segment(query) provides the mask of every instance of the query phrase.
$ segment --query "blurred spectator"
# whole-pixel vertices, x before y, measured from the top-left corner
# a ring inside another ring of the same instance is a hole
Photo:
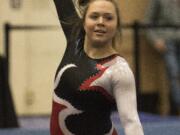
[[[11,94],[10,88],[8,82],[6,74],[7,70],[6,71],[7,67],[5,65],[5,58],[4,58],[0,56],[0,129],[3,128],[14,128],[19,126],[15,110],[13,100]]]
[[[156,28],[152,29],[147,30],[147,37],[150,42],[157,51],[161,54],[165,61],[170,87],[170,91],[171,101],[173,105],[176,112],[180,114],[180,29],[174,28]],[[165,24],[170,25],[179,25],[180,27],[180,0],[149,0],[149,4],[145,16],[145,22],[149,24],[156,24],[161,25]]]

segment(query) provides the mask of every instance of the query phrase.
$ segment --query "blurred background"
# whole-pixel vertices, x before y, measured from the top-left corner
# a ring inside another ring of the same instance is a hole
[[[48,118],[51,112],[51,108],[54,76],[57,67],[63,55],[66,43],[54,6],[53,0],[0,0],[0,58],[1,56],[0,89],[2,102],[0,103],[6,102],[6,104],[0,106],[0,118],[1,121],[3,116],[2,110],[8,110],[11,105],[10,112],[14,117],[14,119],[19,118],[32,117],[30,118],[44,117]],[[164,62],[161,56],[150,44],[146,39],[144,30],[139,27],[144,20],[146,10],[150,0],[119,0],[122,20],[122,41],[118,47],[117,47],[120,54],[126,58],[134,72],[137,82],[138,104],[138,108],[140,112],[150,115],[159,116],[163,118],[176,115],[179,118],[173,111],[173,106],[171,103],[169,93],[169,89]],[[6,95],[9,90],[9,96]]]

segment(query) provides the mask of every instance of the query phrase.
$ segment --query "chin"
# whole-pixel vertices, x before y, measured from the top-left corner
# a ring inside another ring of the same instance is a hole
[[[94,47],[100,48],[104,46],[107,42],[108,41],[100,40],[95,40],[92,42]]]

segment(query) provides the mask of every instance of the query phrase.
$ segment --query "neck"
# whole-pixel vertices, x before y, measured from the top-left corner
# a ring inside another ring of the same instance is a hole
[[[84,46],[84,50],[87,55],[91,58],[96,58],[94,59],[103,58],[109,56],[113,54],[117,54],[117,51],[112,47],[112,43],[111,42],[107,43],[94,43],[90,42],[85,38]]]

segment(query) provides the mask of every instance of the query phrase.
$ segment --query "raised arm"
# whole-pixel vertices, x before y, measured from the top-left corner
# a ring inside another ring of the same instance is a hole
[[[75,18],[75,20],[77,19],[78,21],[79,17],[77,13],[74,5],[73,0],[54,0],[55,6],[57,11],[58,17],[60,21],[61,25],[65,35],[66,39],[69,40],[71,33],[72,27],[72,23]]]
[[[112,76],[113,80],[113,93],[116,101],[119,114],[121,122],[123,126],[125,133],[125,135],[144,135],[143,131],[139,118],[137,111],[136,91],[135,87],[135,83],[133,74],[126,61],[122,62],[122,61],[116,65],[115,69],[116,69]]]

